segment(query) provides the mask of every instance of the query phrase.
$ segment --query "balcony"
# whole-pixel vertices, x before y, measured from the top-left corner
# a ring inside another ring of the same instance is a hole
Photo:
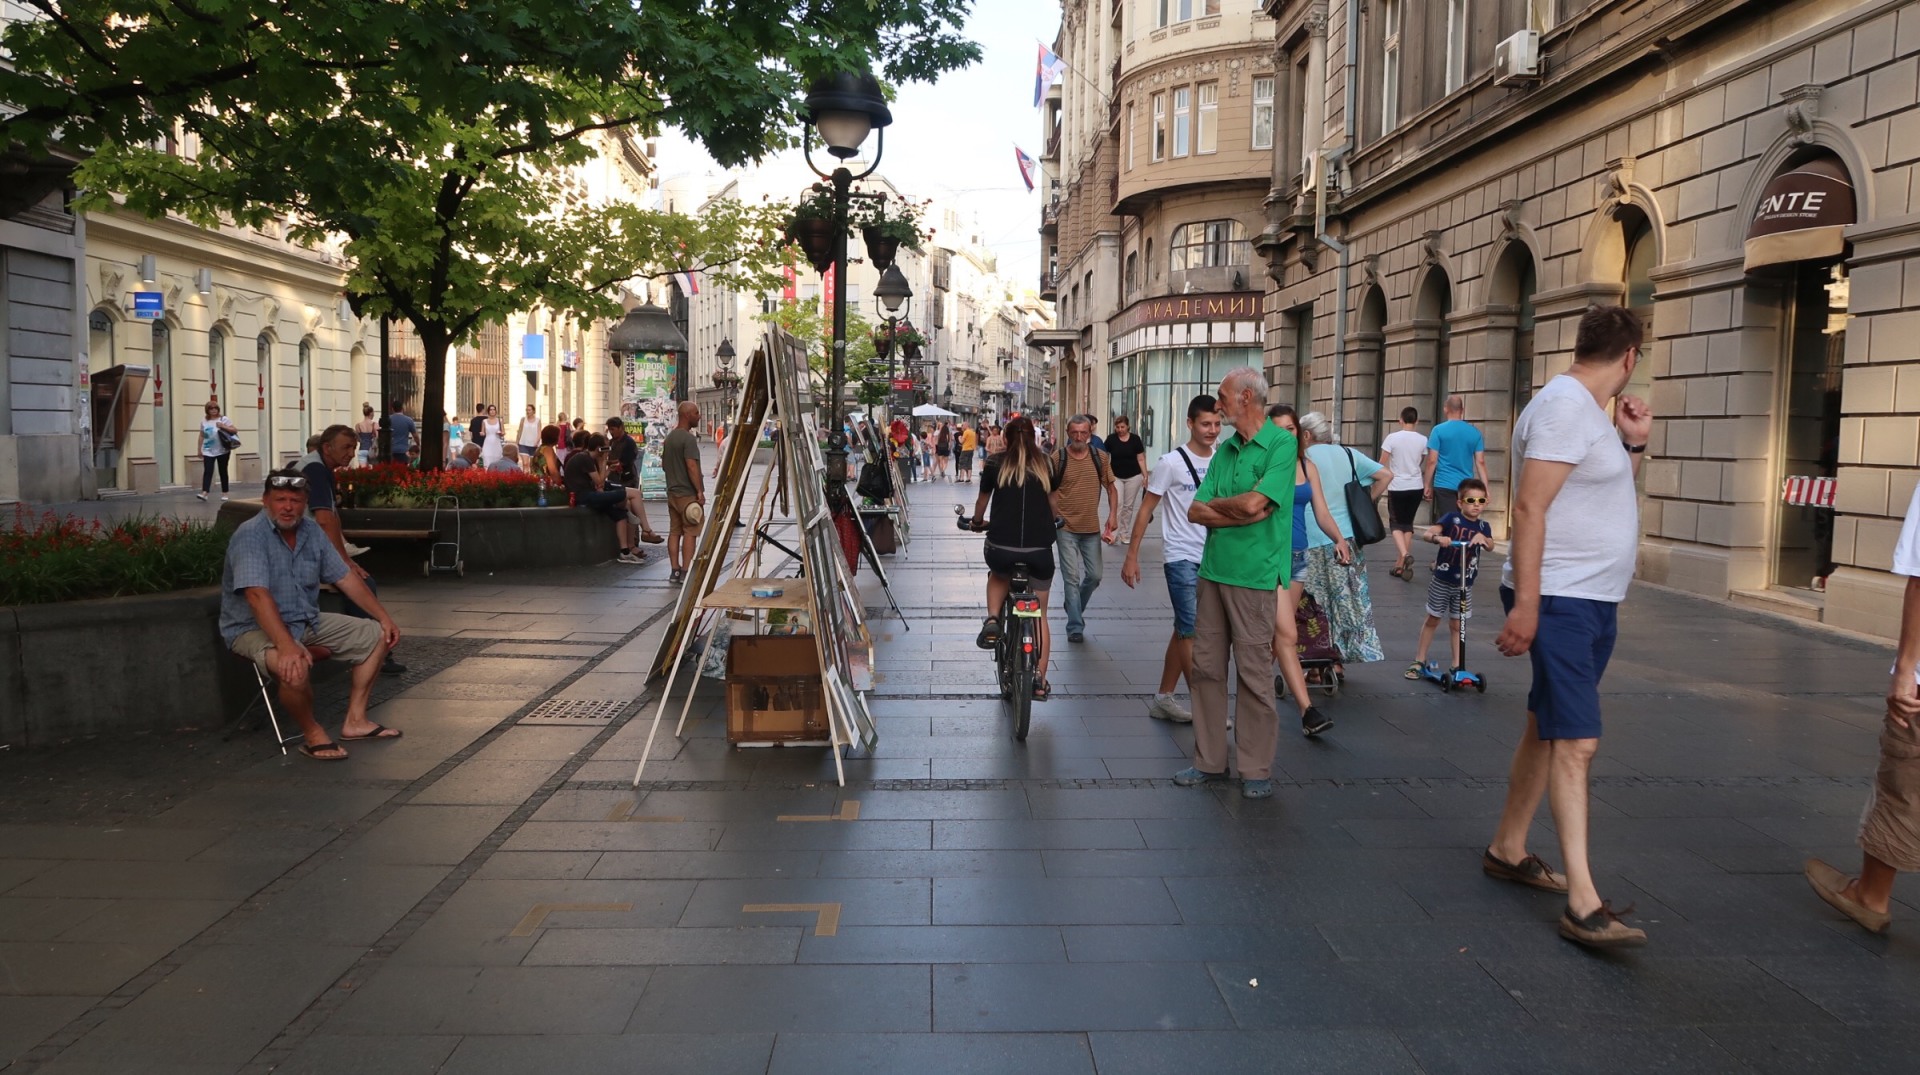
[[[1063,206],[1060,201],[1056,199],[1043,204],[1041,211],[1041,232],[1057,231]]]
[[[1040,284],[1039,288],[1040,298],[1044,301],[1056,301],[1058,292],[1058,284],[1057,273],[1042,270],[1040,277]]]

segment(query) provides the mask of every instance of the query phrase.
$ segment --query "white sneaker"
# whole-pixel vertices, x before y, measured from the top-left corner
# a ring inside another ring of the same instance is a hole
[[[647,563],[646,559],[642,556],[632,552],[620,554],[616,558],[617,562],[630,565],[641,565]]]
[[[208,494],[205,492],[201,492],[195,494],[197,500],[204,502],[208,500]]]
[[[230,500],[230,496],[224,493],[220,497],[221,502],[227,502]]]
[[[362,546],[349,542],[345,542],[345,548],[349,558],[356,558],[370,551],[369,547]]]
[[[1156,695],[1148,705],[1148,715],[1154,719],[1164,720],[1175,723],[1192,723],[1192,714],[1177,703],[1173,695]]]

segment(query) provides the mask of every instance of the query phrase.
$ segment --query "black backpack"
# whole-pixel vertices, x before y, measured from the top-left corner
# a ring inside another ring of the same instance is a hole
[[[1055,451],[1052,478],[1053,488],[1058,489],[1063,478],[1069,457],[1067,450],[1064,446]],[[1111,479],[1110,463],[1104,451],[1090,447],[1089,450],[1094,460],[1097,474]]]

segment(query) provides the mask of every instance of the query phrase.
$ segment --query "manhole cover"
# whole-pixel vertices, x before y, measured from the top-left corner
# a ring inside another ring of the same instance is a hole
[[[633,703],[629,700],[555,699],[543,703],[516,723],[520,725],[545,725],[578,726],[605,725],[610,723]]]

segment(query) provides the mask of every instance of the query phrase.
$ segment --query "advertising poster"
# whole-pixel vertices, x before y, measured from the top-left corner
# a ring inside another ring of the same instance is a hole
[[[643,434],[640,468],[642,493],[646,499],[664,499],[666,495],[664,471],[661,466],[660,451],[667,433],[674,427],[676,404],[672,398],[676,355],[649,353],[630,354],[623,361],[620,403],[620,413],[630,426],[629,433]],[[630,428],[637,422],[640,429]]]

